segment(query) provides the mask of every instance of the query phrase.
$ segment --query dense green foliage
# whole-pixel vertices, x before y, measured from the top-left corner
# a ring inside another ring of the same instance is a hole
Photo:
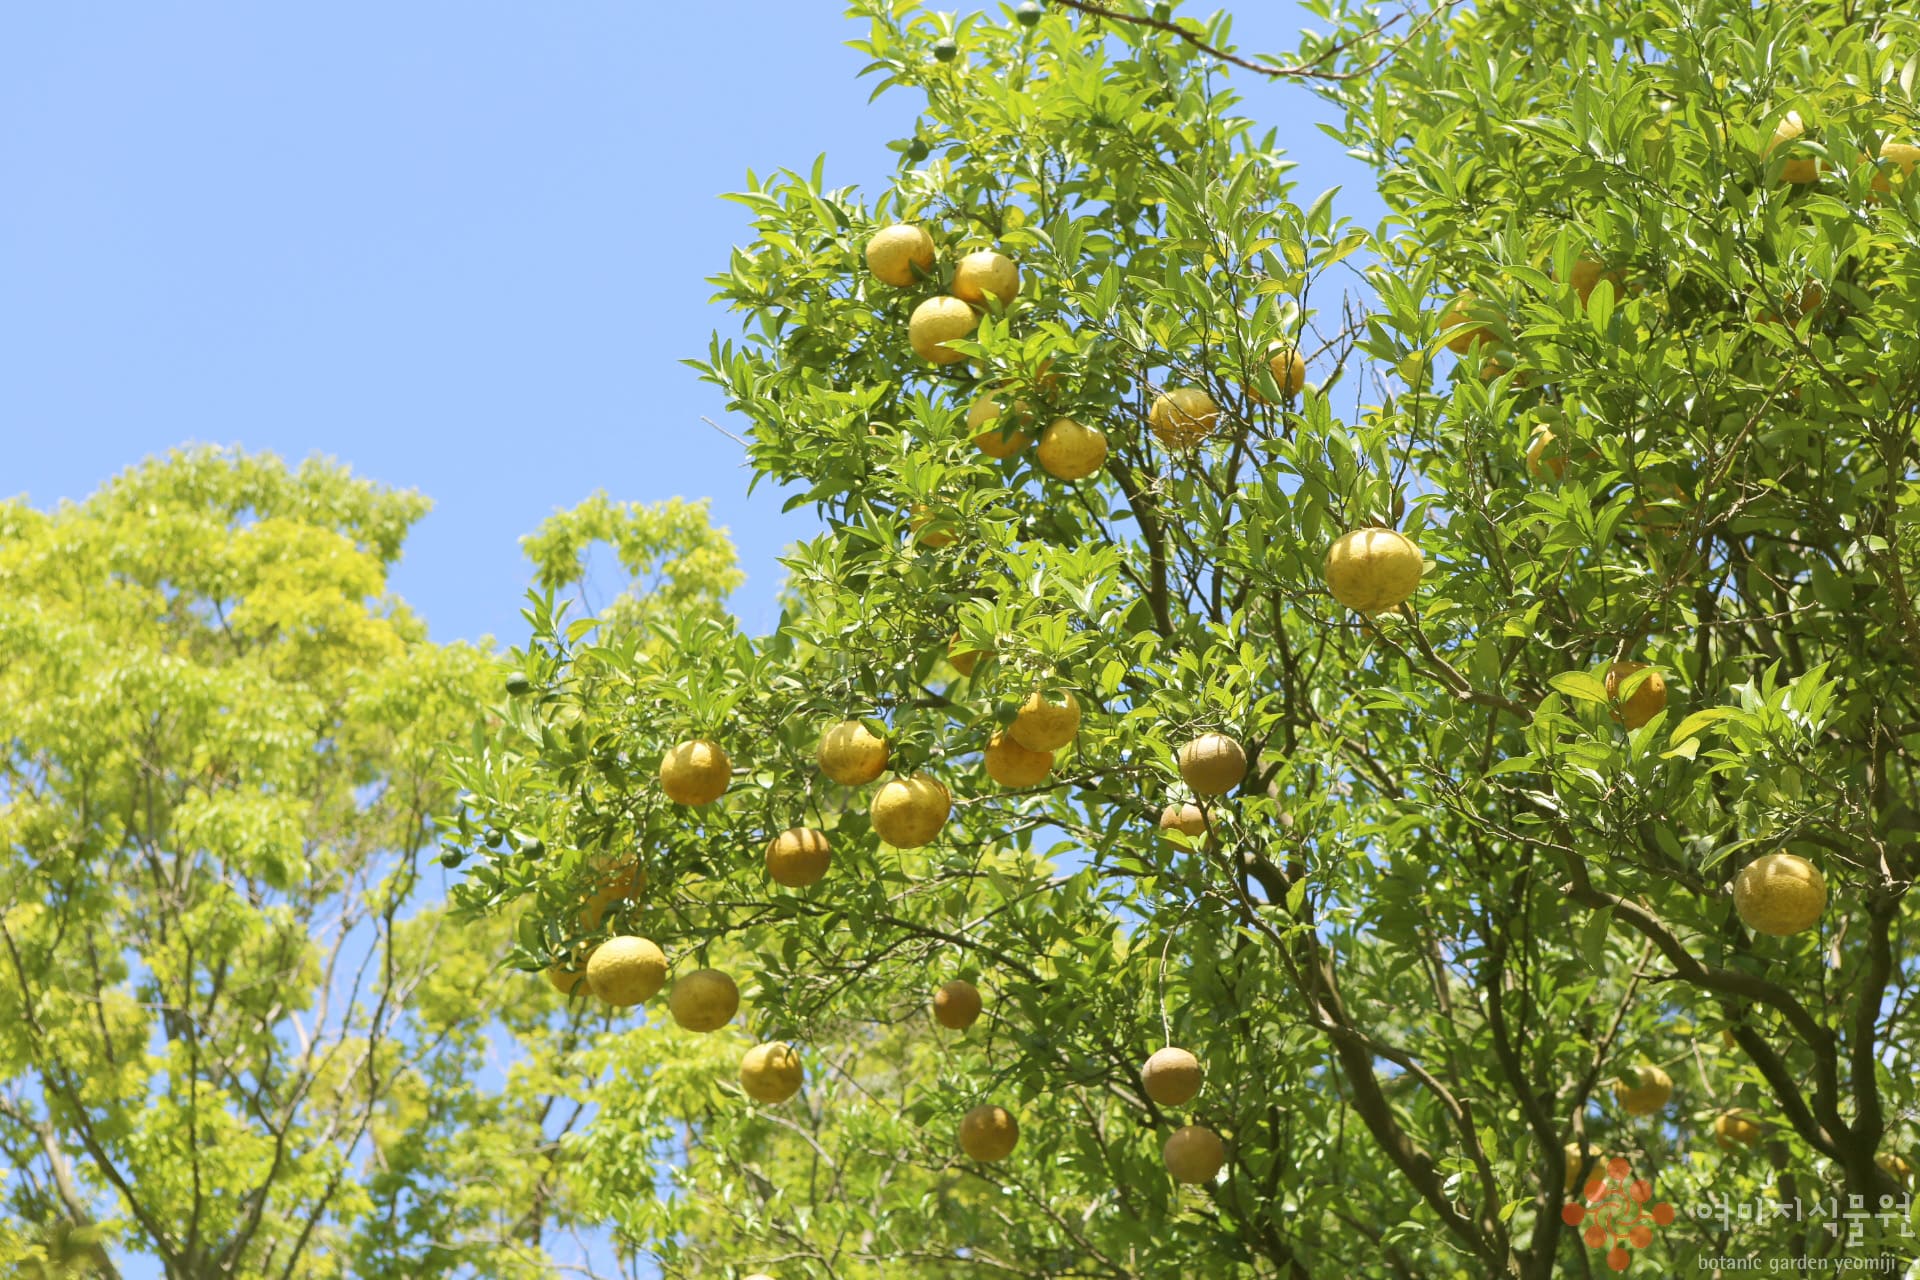
[[[872,200],[784,171],[739,192],[757,231],[717,283],[746,326],[696,364],[749,420],[755,473],[799,488],[829,528],[790,555],[792,606],[773,635],[751,639],[711,614],[598,626],[537,613],[526,724],[464,779],[485,819],[566,852],[538,870],[487,868],[465,900],[490,911],[533,896],[520,963],[536,967],[617,928],[657,938],[681,966],[729,963],[748,987],[747,1034],[687,1046],[606,1112],[584,1147],[635,1189],[626,1238],[662,1250],[668,1274],[881,1275],[903,1258],[920,1274],[1542,1277],[1604,1266],[1561,1221],[1569,1142],[1628,1160],[1681,1215],[1652,1239],[1643,1267],[1692,1275],[1699,1259],[1911,1255],[1894,1213],[1836,1241],[1814,1200],[1892,1196],[1915,1129],[1915,792],[1920,626],[1913,602],[1920,200],[1866,156],[1917,131],[1910,15],[1834,4],[1450,8],[1383,26],[1370,9],[1335,10],[1299,58],[1346,113],[1345,140],[1377,165],[1394,216],[1374,234],[1344,224],[1327,197],[1296,204],[1278,141],[1241,117],[1215,62],[1175,30],[1051,7],[1035,26],[864,0],[871,74],[926,101],[892,187]],[[954,791],[955,814],[932,846],[902,852],[871,833],[864,793],[827,783],[811,760],[821,728],[846,716],[885,722],[896,770],[928,769]],[[1104,429],[1112,455],[1091,480],[1051,480],[1028,450],[997,462],[969,443],[967,410],[986,391]],[[1411,608],[1365,619],[1328,598],[1321,561],[1338,533],[1379,522],[1411,533],[1428,563]],[[980,247],[1015,258],[1026,286],[1012,306],[987,306],[960,365],[929,366],[908,348],[907,317]],[[982,775],[980,749],[1034,689],[1076,692],[1087,716],[1045,786],[1008,793]],[[1771,939],[1735,918],[1728,885],[1752,856],[1784,847],[1820,867],[1831,897],[1815,931]],[[1255,756],[1244,785],[1209,808],[1217,841],[1157,837],[1159,807],[1185,799],[1172,751],[1205,730],[1232,732]],[[709,808],[673,806],[653,776],[664,750],[691,736],[722,741],[736,765],[733,792]],[[725,1079],[738,1051],[768,1037],[803,1045],[811,1076],[800,1101],[763,1109]],[[925,283],[893,289],[864,270],[867,238],[899,219],[925,225],[940,253]],[[1230,1166],[1204,1190],[1178,1190],[1160,1169],[1160,1142],[1188,1117],[1227,1135]],[[759,866],[766,840],[797,823],[829,833],[835,862],[818,886],[782,891]],[[1147,429],[1154,394],[1204,386],[1226,412],[1203,447],[1169,451]],[[1138,1066],[1165,1042],[1200,1055],[1207,1087],[1179,1117],[1144,1099]],[[638,857],[648,889],[594,931],[574,911],[587,864]],[[960,1113],[985,1100],[1016,1111],[1023,1139],[1005,1164],[967,1162],[953,1140]],[[1657,665],[1669,709],[1629,732],[1599,676],[1617,659]],[[983,986],[988,1016],[962,1035],[927,1020],[931,989],[953,975]],[[1650,1118],[1623,1114],[1610,1082],[1646,1063],[1671,1073],[1674,1098]],[[1313,386],[1289,400],[1264,367],[1271,340],[1303,350]],[[1487,340],[1456,363],[1439,315],[1460,291]],[[1739,1107],[1761,1123],[1757,1147],[1714,1143],[1712,1119]],[[696,1137],[656,1201],[648,1143]],[[1741,1221],[1739,1205],[1799,1198],[1803,1217]],[[1805,138],[1762,154],[1787,109],[1806,118]],[[967,678],[946,660],[954,638],[991,656]],[[1817,183],[1783,183],[1784,166],[1817,156]],[[1542,428],[1555,440],[1531,472],[1524,457]]]

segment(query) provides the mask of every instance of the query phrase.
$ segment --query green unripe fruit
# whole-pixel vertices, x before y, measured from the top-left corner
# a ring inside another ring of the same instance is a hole
[[[461,850],[449,848],[441,854],[440,861],[443,866],[449,869],[458,868],[464,860],[464,854]]]
[[[1035,0],[1025,0],[1016,11],[1016,21],[1021,25],[1029,28],[1035,26],[1040,20],[1043,14],[1042,6]]]
[[[915,163],[925,160],[931,152],[928,146],[922,139],[914,138],[907,147],[905,154],[910,161]]]
[[[515,672],[509,674],[505,679],[505,687],[508,694],[515,697],[523,696],[532,691],[532,683],[524,673]]]
[[[951,62],[958,54],[958,45],[953,39],[944,37],[933,44],[932,50],[935,58],[941,62]]]
[[[504,839],[503,833],[496,829],[488,828],[483,837],[483,842],[488,848],[497,850],[502,846]]]
[[[544,855],[545,849],[544,842],[537,838],[528,838],[519,844],[519,852],[524,856],[530,859],[537,859]]]

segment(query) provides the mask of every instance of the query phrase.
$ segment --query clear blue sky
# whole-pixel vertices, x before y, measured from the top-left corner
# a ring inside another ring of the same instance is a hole
[[[733,319],[709,303],[705,280],[744,232],[744,210],[716,200],[751,168],[803,167],[825,151],[830,182],[876,189],[893,167],[885,143],[910,131],[914,99],[901,92],[868,106],[849,25],[834,0],[731,0],[719,5],[570,0],[561,6],[450,3],[271,5],[150,0],[131,5],[8,5],[0,15],[0,495],[82,498],[123,465],[189,440],[336,457],[382,482],[423,490],[437,505],[410,543],[395,583],[440,638],[519,637],[524,570],[515,541],[549,512],[603,487],[620,499],[708,496],[739,543],[750,580],[735,603],[750,625],[770,625],[781,547],[813,528],[805,512],[782,516],[773,490],[748,498],[740,448],[700,420],[721,413],[717,395],[678,363]],[[1280,127],[1303,165],[1303,198],[1341,182],[1373,213],[1364,172],[1307,122],[1324,111],[1302,90],[1237,78],[1255,116]],[[1292,5],[1246,0],[1236,38],[1251,49],[1289,48],[1298,25]]]
[[[582,0],[553,5],[348,1],[323,5],[143,0],[135,5],[13,4],[0,9],[0,496],[80,499],[125,465],[184,442],[230,443],[296,458],[324,452],[383,482],[424,491],[437,505],[410,542],[394,583],[441,639],[522,636],[520,537],[551,511],[602,487],[619,499],[711,496],[751,575],[735,605],[753,629],[771,625],[780,549],[814,527],[766,488],[750,498],[739,446],[700,421],[723,414],[716,394],[678,363],[734,319],[708,303],[710,275],[744,233],[744,211],[714,198],[754,170],[806,166],[825,151],[829,182],[878,189],[894,165],[885,143],[910,132],[916,101],[900,93],[871,104],[835,0],[726,0],[698,5]],[[1279,129],[1300,163],[1301,199],[1345,183],[1349,214],[1378,217],[1366,173],[1311,125],[1325,110],[1303,90],[1238,76],[1251,115]],[[1288,49],[1300,22],[1292,3],[1243,0],[1237,39],[1252,50]],[[129,1280],[156,1274],[136,1260]]]

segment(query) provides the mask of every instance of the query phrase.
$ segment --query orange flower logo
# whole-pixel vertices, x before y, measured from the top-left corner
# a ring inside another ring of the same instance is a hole
[[[1585,1204],[1569,1203],[1562,1210],[1563,1221],[1575,1228],[1585,1227],[1582,1238],[1589,1248],[1607,1248],[1606,1262],[1611,1271],[1624,1272],[1633,1260],[1629,1249],[1646,1250],[1652,1239],[1655,1226],[1669,1226],[1676,1217],[1672,1205],[1663,1202],[1649,1206],[1654,1191],[1648,1181],[1633,1178],[1629,1162],[1617,1157],[1606,1164],[1606,1177],[1594,1177],[1584,1188]]]

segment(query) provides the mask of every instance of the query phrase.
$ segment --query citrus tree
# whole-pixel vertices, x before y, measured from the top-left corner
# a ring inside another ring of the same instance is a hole
[[[336,466],[198,449],[132,467],[85,501],[47,510],[0,502],[0,1094],[0,1272],[35,1277],[136,1274],[186,1280],[220,1277],[544,1276],[583,1256],[556,1145],[583,1110],[572,1094],[596,1073],[585,1012],[571,1018],[497,971],[513,935],[509,920],[449,922],[433,813],[449,805],[441,748],[469,733],[482,691],[497,688],[499,668],[480,648],[430,643],[422,622],[388,591],[387,574],[426,500],[380,488]]]
[[[748,183],[754,237],[715,282],[744,325],[692,363],[750,424],[748,459],[826,526],[788,554],[787,610],[764,637],[709,608],[576,618],[543,595],[500,702],[503,730],[456,766],[479,863],[455,896],[476,917],[523,911],[514,961],[581,1003],[649,1011],[606,1043],[625,1065],[570,1159],[630,1248],[657,1251],[668,1274],[1544,1277],[1640,1264],[1663,1274],[1711,1273],[1719,1259],[1910,1259],[1915,1086],[1916,605],[1914,422],[1920,391],[1913,16],[1891,5],[1444,6],[1394,16],[1321,2],[1323,30],[1287,59],[1231,55],[1227,27],[1129,1],[1032,5],[953,20],[903,0],[854,3],[873,77],[923,104],[890,187],[870,197],[794,170]],[[1377,166],[1392,218],[1371,231],[1296,193],[1279,137],[1239,113],[1226,62],[1311,82],[1345,113],[1340,138]]]

